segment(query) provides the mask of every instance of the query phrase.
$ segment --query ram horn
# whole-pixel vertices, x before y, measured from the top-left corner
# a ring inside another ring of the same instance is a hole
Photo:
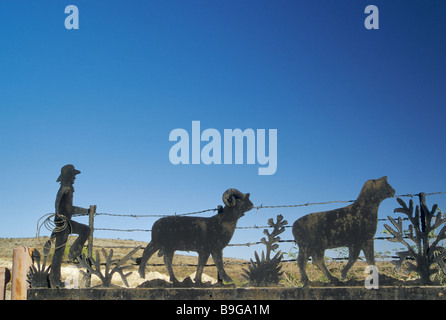
[[[243,193],[236,189],[232,188],[225,191],[222,197],[224,204],[231,207],[235,206],[236,202],[236,198],[241,198],[245,195]]]

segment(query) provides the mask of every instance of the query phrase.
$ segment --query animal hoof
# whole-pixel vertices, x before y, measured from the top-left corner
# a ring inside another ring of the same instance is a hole
[[[227,276],[222,277],[222,280],[227,283],[232,283],[233,281],[231,277],[230,279],[230,277],[226,275]]]
[[[343,284],[342,281],[338,280],[340,279],[334,278],[330,280],[330,283],[335,286],[341,286]]]
[[[49,277],[50,287],[54,289],[59,288],[64,288],[65,286],[64,281],[63,283],[59,277],[55,277],[50,275]]]
[[[194,285],[197,287],[202,287],[203,285],[204,284],[200,281],[195,281]]]

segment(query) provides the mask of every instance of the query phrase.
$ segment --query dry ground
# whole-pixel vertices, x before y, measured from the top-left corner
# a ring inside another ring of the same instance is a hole
[[[0,238],[0,267],[5,267],[12,268],[12,257],[13,249],[17,247],[24,246],[38,249],[42,253],[43,245],[48,238],[42,236],[40,239],[34,238]],[[95,252],[93,256],[103,248],[108,252],[113,248],[113,259],[118,259],[123,257],[132,250],[138,246],[142,246],[141,250],[134,254],[134,258],[139,258],[142,254],[142,250],[147,244],[147,242],[129,240],[111,239],[94,239]],[[174,260],[174,271],[178,279],[182,279],[194,273],[196,268],[197,259],[195,256],[179,255],[175,255]],[[243,272],[242,268],[247,269],[246,260],[230,258],[224,258],[225,269],[232,278],[237,286],[241,286],[246,282],[241,275]],[[282,269],[284,274],[281,284],[285,286],[301,286],[299,273],[296,263],[283,263]],[[401,280],[407,280],[414,277],[401,272],[397,274],[394,271],[394,266],[389,262],[377,262],[377,266],[380,273],[380,279],[397,278]],[[358,261],[349,273],[349,279],[355,279],[354,283],[358,285],[362,285],[367,275],[364,272],[366,266],[366,262]],[[158,272],[167,276],[168,273],[163,263],[163,258],[155,254],[149,261],[146,272]],[[315,285],[326,285],[326,280],[321,271],[311,263],[307,263],[307,272],[310,278],[315,281]],[[134,261],[128,262],[129,268],[125,272],[133,272],[129,279],[130,287],[135,287],[147,280],[139,278],[138,269],[138,264]],[[341,269],[346,262],[328,262],[327,266],[334,276],[339,278]],[[217,271],[215,266],[207,266],[203,272],[212,278],[217,279]],[[76,264],[65,262],[63,266],[62,278],[64,279],[64,271],[76,268]],[[117,274],[113,283],[125,286]],[[92,285],[99,284],[99,279],[92,278]],[[212,258],[209,258],[208,265],[214,265]],[[69,245],[75,239],[69,238]],[[101,256],[101,261],[106,260]]]

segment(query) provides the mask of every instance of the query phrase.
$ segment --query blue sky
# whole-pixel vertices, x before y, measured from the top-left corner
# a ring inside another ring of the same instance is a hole
[[[0,237],[35,237],[37,219],[54,210],[54,201],[59,185],[55,182],[62,166],[70,162],[82,171],[75,184],[75,205],[87,207],[96,203],[98,212],[144,214],[170,214],[214,208],[221,203],[221,194],[230,186],[249,193],[255,205],[293,204],[355,199],[365,181],[386,175],[397,194],[446,191],[444,132],[446,85],[446,4],[442,1],[298,1],[290,0],[268,1],[235,0],[139,1],[22,1],[0,0],[0,194],[1,216]],[[258,165],[172,165],[169,160],[169,133],[177,127],[190,131],[193,120],[200,121],[202,130],[213,127],[223,133],[224,129],[278,129],[277,173],[269,176],[257,175]],[[240,226],[265,225],[269,218],[281,213],[290,223],[306,213],[340,207],[336,205],[276,210],[265,209],[249,213],[239,221]],[[154,219],[113,218],[98,216],[95,223],[97,228],[150,229]],[[379,30],[366,30],[364,9],[369,3],[379,7]],[[79,7],[79,30],[66,30],[64,8],[71,4]],[[103,238],[128,238],[149,241],[150,234],[97,231],[96,236]],[[261,230],[236,230],[232,243],[260,241]],[[249,258],[263,246],[225,249],[225,255]],[[379,217],[390,216],[397,205],[395,199],[387,199],[380,208]],[[438,204],[446,209],[446,195],[428,197],[428,205]],[[288,230],[282,239],[292,239]]]

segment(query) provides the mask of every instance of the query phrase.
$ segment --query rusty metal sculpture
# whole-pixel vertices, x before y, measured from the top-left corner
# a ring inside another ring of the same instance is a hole
[[[221,207],[216,215],[208,218],[200,217],[191,217],[171,216],[162,218],[156,221],[152,228],[152,240],[145,249],[140,263],[139,272],[141,277],[145,279],[145,268],[148,260],[156,251],[160,251],[159,255],[164,255],[164,262],[168,270],[171,282],[176,285],[179,283],[174,274],[172,266],[173,257],[175,250],[190,251],[194,251],[198,253],[198,265],[195,279],[194,280],[196,285],[200,285],[203,268],[211,254],[217,267],[220,278],[228,283],[233,281],[226,273],[223,267],[223,256],[222,252],[232,238],[238,221],[245,213],[253,208],[253,205],[249,198],[250,194],[245,194],[235,189],[229,189],[224,192],[223,196],[224,208]]]
[[[374,242],[373,238],[376,232],[378,219],[377,214],[380,203],[385,199],[394,196],[395,190],[387,183],[387,176],[376,180],[370,180],[365,183],[356,201],[352,204],[346,207],[324,212],[312,213],[297,220],[293,225],[292,231],[299,250],[297,262],[301,273],[301,279],[304,285],[308,285],[310,281],[305,271],[305,267],[309,257],[311,256],[314,263],[332,283],[340,282],[329,272],[324,263],[324,251],[328,249],[347,246],[349,250],[349,258],[347,263],[341,273],[342,278],[345,278],[349,269],[354,265],[362,249],[369,265],[374,265]]]
[[[407,265],[408,271],[416,271],[420,276],[420,280],[421,284],[432,284],[431,275],[437,272],[438,267],[446,275],[446,266],[444,260],[446,256],[446,249],[438,244],[440,241],[446,239],[446,218],[443,218],[441,212],[436,212],[438,206],[435,204],[430,211],[425,203],[425,193],[419,193],[420,206],[417,205],[414,212],[413,200],[409,200],[409,207],[405,202],[399,198],[396,199],[401,206],[393,211],[406,214],[411,224],[406,232],[403,228],[402,218],[394,219],[388,215],[388,218],[396,229],[396,230],[385,224],[384,227],[395,237],[389,241],[399,242],[406,246],[407,251],[397,252],[399,260],[394,261],[397,272],[403,264]],[[435,236],[435,230],[442,226],[440,231]],[[412,258],[415,264],[405,259]],[[435,264],[437,268],[431,269]],[[435,221],[432,220],[435,216]]]
[[[57,180],[61,185],[56,197],[55,206],[56,211],[54,221],[55,226],[50,239],[45,245],[46,247],[51,246],[51,242],[55,239],[55,250],[53,255],[49,277],[51,287],[56,288],[65,286],[61,279],[61,264],[69,234],[77,234],[79,235],[70,248],[68,258],[72,260],[80,256],[83,247],[90,234],[90,228],[86,225],[77,222],[72,220],[72,215],[85,215],[89,213],[88,209],[73,206],[73,197],[74,189],[73,185],[76,179],[76,175],[82,173],[75,169],[73,165],[69,164],[62,167],[60,175]]]

